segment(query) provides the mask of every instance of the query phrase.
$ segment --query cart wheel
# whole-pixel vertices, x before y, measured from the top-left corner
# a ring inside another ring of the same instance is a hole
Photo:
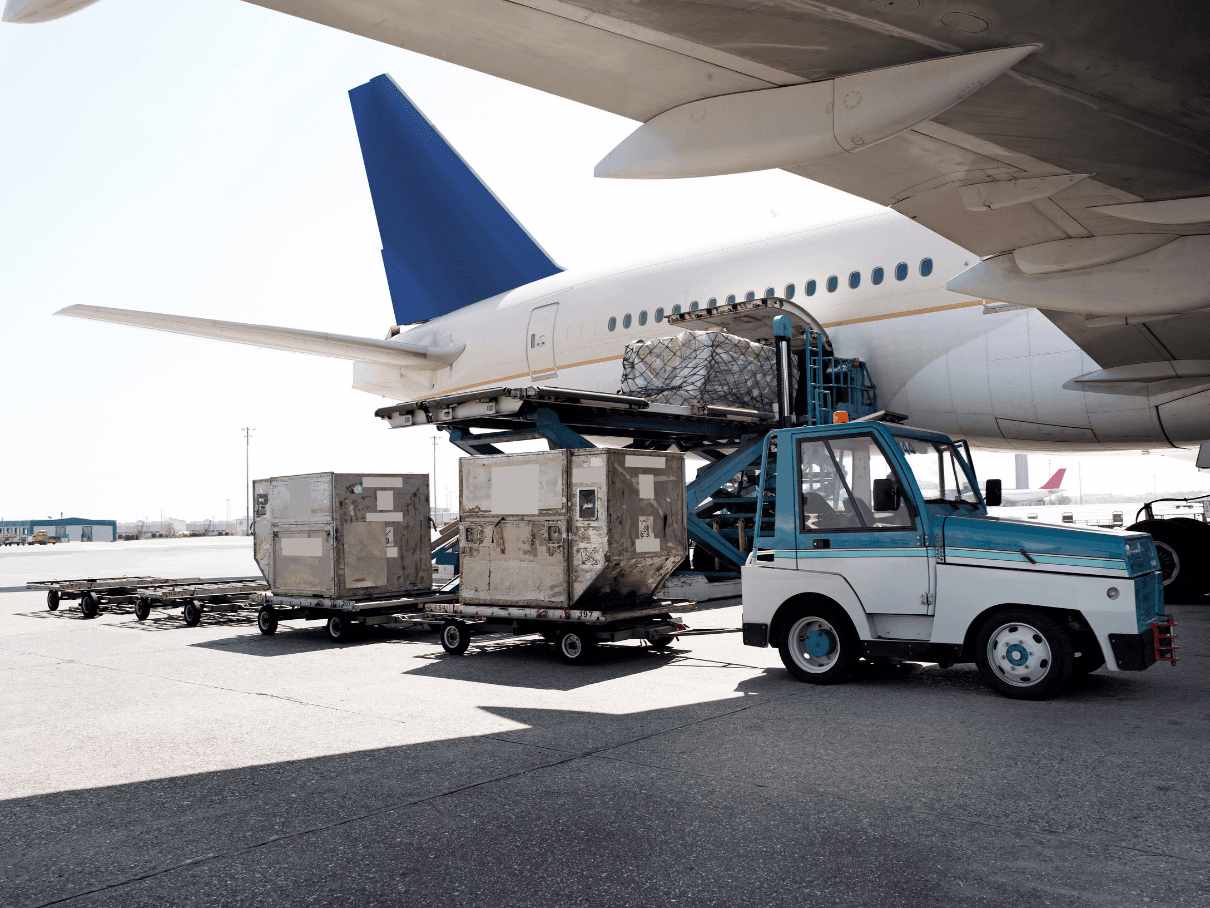
[[[186,600],[183,607],[183,616],[186,626],[195,627],[200,623],[202,614],[201,606],[194,600]]]
[[[666,650],[674,641],[675,637],[671,635],[661,635],[648,638],[648,641],[651,647],[657,650],[662,651]]]
[[[268,606],[264,606],[259,611],[257,620],[258,628],[261,634],[266,635],[272,635],[276,633],[278,626],[278,620],[272,607]]]
[[[440,637],[442,646],[446,653],[452,655],[462,655],[467,651],[470,641],[469,629],[461,622],[451,620],[445,622],[442,628]]]
[[[352,628],[347,618],[341,615],[334,615],[327,620],[326,629],[329,639],[333,642],[346,642],[351,635]]]
[[[49,590],[47,593],[47,606],[49,610],[54,611],[58,609],[60,600],[60,594],[55,590]]]
[[[559,656],[563,661],[569,664],[583,664],[588,661],[593,642],[582,630],[568,630],[560,633],[557,643],[557,648]]]
[[[85,619],[92,619],[98,614],[99,608],[99,602],[95,594],[86,591],[81,598],[81,610]]]
[[[138,621],[146,620],[149,617],[151,610],[150,600],[141,597],[136,601],[135,608],[135,616]]]

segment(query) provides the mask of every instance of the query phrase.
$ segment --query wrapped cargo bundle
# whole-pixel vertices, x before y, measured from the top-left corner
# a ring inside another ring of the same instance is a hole
[[[719,332],[701,332],[685,330],[675,336],[629,344],[624,355],[621,393],[642,397],[657,403],[682,405],[695,403],[742,408],[773,412],[776,407],[776,354],[773,348],[747,339]],[[796,370],[792,370],[792,381],[797,382]]]

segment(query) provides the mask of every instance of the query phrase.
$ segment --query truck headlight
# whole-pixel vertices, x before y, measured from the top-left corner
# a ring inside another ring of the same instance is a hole
[[[1114,600],[1118,598],[1119,594],[1119,590],[1115,587],[1109,587],[1106,594],[1109,599]]]

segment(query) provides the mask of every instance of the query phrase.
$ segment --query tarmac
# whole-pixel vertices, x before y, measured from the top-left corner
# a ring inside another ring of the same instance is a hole
[[[1136,674],[1095,672],[1052,700],[1035,703],[1003,699],[983,684],[972,665],[863,672],[851,683],[821,688],[792,681],[774,650],[741,646],[739,604],[730,600],[686,617],[692,628],[720,632],[683,637],[665,654],[634,642],[601,648],[591,665],[570,668],[532,638],[479,638],[465,657],[446,657],[432,632],[376,629],[345,644],[331,644],[319,623],[285,623],[272,638],[257,633],[253,612],[205,615],[199,627],[185,627],[177,611],[156,611],[143,623],[121,606],[84,621],[75,602],[50,613],[40,592],[0,592],[0,906],[386,906],[706,906],[1204,906],[1210,903],[1210,607],[1176,606],[1182,662]],[[60,550],[0,550],[0,588],[12,589],[31,579],[92,573],[229,577],[256,574],[246,539],[64,545]]]

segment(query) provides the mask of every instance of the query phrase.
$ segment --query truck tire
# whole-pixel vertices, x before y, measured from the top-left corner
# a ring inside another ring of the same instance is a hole
[[[786,631],[777,645],[785,668],[798,680],[815,684],[833,684],[846,679],[862,656],[860,641],[846,613],[837,606],[825,603],[797,604],[781,622]]]
[[[470,639],[469,629],[461,622],[448,619],[442,627],[440,635],[441,644],[446,653],[450,655],[463,655],[469,647]]]
[[[144,621],[149,617],[151,610],[150,601],[141,597],[136,600],[135,609],[135,616],[137,621]]]
[[[186,625],[190,627],[196,627],[200,623],[202,614],[201,606],[194,600],[185,600],[183,607],[183,618]]]
[[[1164,597],[1166,602],[1179,604],[1202,602],[1210,588],[1206,565],[1207,555],[1210,551],[1210,525],[1190,518],[1173,518],[1141,521],[1130,526],[1127,530],[1148,533],[1155,543],[1164,579]]]
[[[47,606],[49,610],[54,611],[58,609],[60,601],[60,595],[58,591],[54,590],[49,590],[47,593]]]
[[[259,610],[257,618],[258,629],[261,634],[267,636],[275,634],[278,628],[278,620],[272,608],[268,606],[264,606]]]
[[[676,639],[673,635],[660,635],[648,638],[648,642],[652,648],[662,652],[666,650]]]
[[[81,598],[81,611],[84,618],[89,619],[95,618],[99,610],[99,602],[95,594],[86,591]]]
[[[1073,648],[1070,636],[1057,622],[1040,612],[1022,608],[1006,608],[993,613],[983,623],[976,636],[975,653],[976,663],[985,680],[999,693],[1016,699],[1041,699],[1050,695],[1071,676],[1074,662]]]
[[[592,639],[582,629],[571,629],[560,632],[556,645],[557,651],[561,660],[567,664],[582,665],[589,661],[593,645]]]

